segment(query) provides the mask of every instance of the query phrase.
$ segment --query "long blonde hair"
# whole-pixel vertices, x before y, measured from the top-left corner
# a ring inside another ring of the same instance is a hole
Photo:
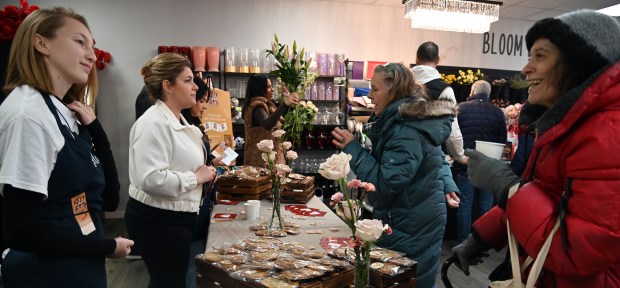
[[[9,60],[7,70],[7,76],[6,83],[2,90],[9,93],[14,89],[22,85],[28,85],[44,93],[53,94],[54,90],[52,79],[48,72],[43,56],[34,46],[34,39],[37,34],[50,39],[56,37],[56,31],[65,25],[66,18],[72,18],[80,22],[90,31],[88,24],[85,18],[70,9],[59,7],[55,7],[51,9],[40,9],[35,11],[28,15],[17,29],[10,52]],[[98,90],[96,69],[94,65],[90,72],[86,83],[77,83],[72,85],[65,95],[58,95],[56,96],[70,97],[75,100],[84,103],[84,98],[90,98],[94,104]]]

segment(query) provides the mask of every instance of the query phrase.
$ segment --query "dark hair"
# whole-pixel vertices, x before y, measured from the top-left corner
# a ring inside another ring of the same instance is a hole
[[[420,61],[425,62],[438,62],[439,58],[438,49],[439,51],[438,45],[431,41],[429,41],[420,45],[417,50],[416,55],[416,56]]]
[[[207,84],[203,80],[198,77],[193,78],[194,83],[198,86],[198,90],[196,91],[196,95],[195,97],[197,102],[201,100],[206,97],[206,100],[209,100],[210,96],[210,90]],[[184,118],[191,124],[197,126],[201,124],[199,118],[192,115],[191,112],[191,106],[190,108],[182,109],[181,112]]]
[[[268,81],[267,83],[268,77],[264,74],[253,74],[248,80],[243,108],[242,110],[244,114],[250,103],[253,98],[258,96],[265,97],[267,92]]]

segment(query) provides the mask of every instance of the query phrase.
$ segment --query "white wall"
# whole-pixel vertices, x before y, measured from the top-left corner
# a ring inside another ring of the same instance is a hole
[[[418,45],[426,41],[434,41],[440,46],[443,65],[516,70],[520,70],[527,60],[527,52],[523,41],[523,55],[515,56],[483,54],[483,35],[411,29],[408,21],[403,19],[404,7],[373,6],[349,3],[308,0],[158,0],[30,0],[31,4],[47,8],[54,6],[70,7],[87,18],[99,48],[112,53],[112,63],[99,73],[100,89],[98,104],[98,115],[109,136],[117,163],[121,184],[121,205],[116,215],[121,216],[127,199],[128,175],[128,134],[134,119],[134,101],[143,84],[139,71],[146,60],[155,55],[158,45],[176,45],[183,46],[206,45],[224,48],[228,46],[254,48],[269,47],[273,33],[277,33],[281,42],[290,43],[295,40],[307,50],[326,52],[344,52],[350,60],[402,61],[406,63],[415,63],[415,51]],[[524,35],[533,22],[501,19],[492,25],[491,32],[495,32],[497,44],[500,33]]]

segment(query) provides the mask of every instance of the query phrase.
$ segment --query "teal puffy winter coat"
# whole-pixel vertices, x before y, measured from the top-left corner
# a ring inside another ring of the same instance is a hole
[[[390,235],[383,235],[377,245],[383,247],[405,253],[411,258],[418,262],[416,279],[417,287],[433,287],[439,265],[443,237],[446,220],[446,208],[444,190],[445,163],[440,145],[445,142],[451,131],[451,123],[456,113],[456,107],[452,102],[439,100],[430,102],[410,97],[406,97],[388,105],[380,116],[372,115],[369,121],[374,123],[366,133],[373,145],[371,153],[354,141],[344,147],[343,152],[353,155],[349,165],[360,180],[372,183],[377,187],[376,192],[368,194],[368,199],[374,208],[373,217],[391,226],[394,232]]]

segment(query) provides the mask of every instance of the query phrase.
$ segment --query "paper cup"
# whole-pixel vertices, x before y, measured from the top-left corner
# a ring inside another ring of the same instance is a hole
[[[505,144],[496,143],[492,142],[480,141],[476,140],[476,145],[475,150],[476,150],[484,154],[489,157],[500,160],[505,146]]]
[[[259,206],[261,205],[261,201],[259,200],[249,200],[245,201],[248,203],[252,203],[257,205]]]
[[[261,206],[255,203],[244,203],[244,205],[246,217],[247,220],[254,220],[258,219],[260,207]]]

